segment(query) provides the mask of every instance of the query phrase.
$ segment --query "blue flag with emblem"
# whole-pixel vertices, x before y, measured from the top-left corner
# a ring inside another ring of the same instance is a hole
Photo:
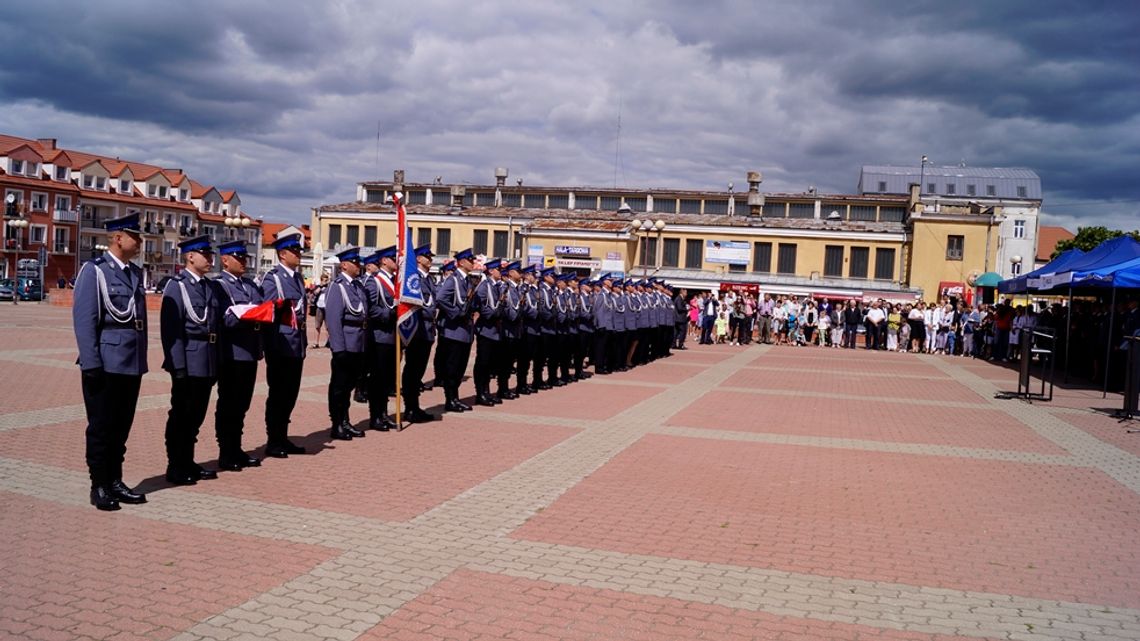
[[[398,329],[401,339],[406,343],[410,340],[417,330],[420,320],[418,312],[424,303],[421,285],[421,278],[416,261],[415,253],[412,249],[412,230],[405,226],[403,240],[403,251],[399,254],[398,265],[400,276],[400,283],[397,316]]]

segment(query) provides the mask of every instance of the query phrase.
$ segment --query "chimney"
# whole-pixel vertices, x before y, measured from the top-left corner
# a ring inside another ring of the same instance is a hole
[[[405,177],[405,170],[401,169],[398,169],[393,172],[393,184],[392,189],[395,191],[402,191],[403,189]]]
[[[40,138],[36,140],[40,146],[47,150],[55,150],[57,147],[57,139],[51,138]]]
[[[505,186],[505,182],[509,174],[509,170],[507,168],[499,167],[495,169],[494,173],[496,181],[496,185],[499,187]]]
[[[454,185],[450,188],[451,202],[451,207],[462,207],[464,203],[465,193],[465,186]]]
[[[759,186],[763,179],[761,172],[757,171],[750,171],[746,173],[746,178],[749,185],[747,200],[750,215],[756,217],[762,217],[765,200],[764,196],[759,191]]]
[[[921,186],[917,183],[910,183],[908,186],[908,212],[912,212],[921,211]]]

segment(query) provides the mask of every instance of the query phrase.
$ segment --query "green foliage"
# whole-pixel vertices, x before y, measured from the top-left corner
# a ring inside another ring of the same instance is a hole
[[[1140,231],[1136,230],[1129,232],[1109,229],[1103,226],[1096,226],[1092,227],[1078,227],[1078,232],[1074,238],[1059,241],[1051,257],[1055,258],[1065,251],[1074,248],[1087,252],[1093,249],[1105,241],[1122,236],[1126,234],[1137,240],[1140,240]]]

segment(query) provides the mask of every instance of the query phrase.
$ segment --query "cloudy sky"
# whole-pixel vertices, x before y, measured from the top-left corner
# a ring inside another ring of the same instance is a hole
[[[390,177],[394,167],[407,169],[408,180],[489,183],[497,165],[532,184],[720,189],[753,168],[765,173],[765,191],[804,191],[810,184],[832,193],[854,193],[861,164],[915,164],[923,154],[940,164],[1031,167],[1042,176],[1050,222],[1136,228],[1140,221],[1140,5],[1132,1],[821,1],[777,3],[745,0],[562,2],[487,0],[481,2],[255,1],[36,1],[0,5],[0,38],[7,44],[0,72],[0,131],[19,136],[59,138],[61,145],[184,169],[201,182],[239,189],[246,212],[274,220],[307,221],[313,205],[351,201],[357,181]],[[621,112],[620,155],[614,152]]]

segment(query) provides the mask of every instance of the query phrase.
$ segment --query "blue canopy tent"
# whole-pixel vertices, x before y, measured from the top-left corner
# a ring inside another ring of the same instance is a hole
[[[1004,294],[1018,294],[1025,293],[1031,289],[1036,289],[1039,284],[1038,279],[1043,276],[1067,270],[1070,264],[1086,254],[1082,250],[1073,248],[1064,252],[1045,265],[1024,275],[1002,281],[998,285],[998,292]],[[1034,282],[1032,288],[1030,282],[1031,278]]]
[[[1094,272],[1098,270],[1110,269],[1120,264],[1140,257],[1140,242],[1129,236],[1121,236],[1102,243],[1078,259],[1066,266],[1064,271],[1054,270],[1054,274],[1042,276],[1043,285],[1040,289],[1052,289],[1060,287],[1071,286],[1076,275],[1083,272]]]
[[[1117,271],[1113,275],[1113,281],[1115,286],[1121,288],[1140,288],[1140,259],[1136,259],[1124,265]]]

